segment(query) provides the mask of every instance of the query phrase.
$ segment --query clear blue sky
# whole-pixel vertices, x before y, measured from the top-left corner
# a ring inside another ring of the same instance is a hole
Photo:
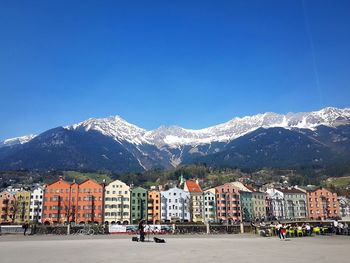
[[[0,5],[0,139],[40,132],[53,127],[75,123],[91,117],[104,117],[117,114],[129,121],[147,129],[156,128],[162,124],[169,125],[175,124],[188,128],[200,128],[226,121],[236,116],[243,116],[269,111],[281,113],[316,110],[326,106],[350,107],[350,1],[322,0],[289,0],[198,1],[29,1],[1,0]]]

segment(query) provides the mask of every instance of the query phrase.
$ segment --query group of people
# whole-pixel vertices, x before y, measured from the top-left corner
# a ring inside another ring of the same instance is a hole
[[[312,228],[308,223],[300,225],[296,224],[297,225],[293,226],[290,224],[281,224],[280,222],[276,222],[278,223],[276,224],[271,223],[270,227],[271,227],[277,237],[278,236],[281,240],[285,240],[287,236],[287,230],[289,235],[292,233],[295,236],[311,236],[312,230]]]
[[[287,235],[290,236],[311,236],[313,229],[311,225],[307,223],[303,223],[302,225],[297,224],[293,225],[289,223],[283,223],[279,222],[267,224],[263,222],[261,222],[259,226],[260,230],[260,234],[266,236],[277,236],[282,240],[286,240]]]
[[[317,234],[336,234],[349,235],[349,228],[347,222],[341,223],[343,222],[333,221],[333,225],[329,225],[325,226],[321,223],[316,224],[318,225],[311,226],[309,223],[295,224],[276,222],[277,223],[272,222],[269,224],[264,223],[266,222],[261,222],[258,226],[252,225],[259,230],[255,232],[265,236],[278,236],[281,240],[285,240],[287,236],[291,237],[306,236],[310,236],[313,232]]]
[[[335,234],[345,235],[349,235],[350,233],[348,224],[345,222],[343,223],[336,220],[333,223],[333,231],[331,231]]]

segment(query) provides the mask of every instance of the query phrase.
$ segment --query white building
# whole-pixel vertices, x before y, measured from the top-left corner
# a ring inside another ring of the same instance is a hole
[[[204,191],[203,196],[203,214],[204,222],[207,223],[211,222],[215,222],[217,221],[216,216],[216,193],[215,188],[214,188]]]
[[[176,187],[161,192],[161,222],[175,222],[179,221],[182,222],[186,222],[190,221],[190,194],[183,190]]]
[[[29,218],[31,222],[41,222],[42,215],[43,199],[44,187],[39,185],[35,186],[31,193],[30,199],[30,203]]]
[[[286,211],[284,199],[284,195],[282,192],[273,188],[271,189],[267,189],[266,194],[267,192],[267,207],[268,211],[267,212],[267,217],[271,219],[276,219],[281,220],[286,218]]]
[[[350,199],[347,198],[343,196],[339,196],[341,197],[338,197],[339,206],[339,210],[340,216],[342,219],[343,220],[350,220]]]

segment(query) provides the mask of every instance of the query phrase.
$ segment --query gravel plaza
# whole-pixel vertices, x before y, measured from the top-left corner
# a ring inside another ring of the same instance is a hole
[[[18,262],[33,263],[49,262],[58,263],[85,262],[83,263],[98,262],[185,262],[276,262],[331,262],[340,263],[349,261],[350,238],[345,236],[323,236],[300,238],[295,238],[285,241],[280,241],[277,237],[265,238],[252,235],[226,235],[160,236],[166,239],[166,244],[161,244],[150,242],[131,242],[131,236],[120,235],[98,236],[48,236],[0,236],[0,263],[14,263]]]

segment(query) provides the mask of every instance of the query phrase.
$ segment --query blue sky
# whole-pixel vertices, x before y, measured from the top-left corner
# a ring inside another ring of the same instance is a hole
[[[269,111],[281,113],[316,110],[326,106],[350,107],[350,2],[330,0],[220,1],[4,1],[0,3],[0,139],[41,132],[53,127],[75,123],[91,117],[102,117],[117,115],[148,130],[162,125],[180,125],[187,128],[200,128],[226,121],[236,116],[243,116]]]

